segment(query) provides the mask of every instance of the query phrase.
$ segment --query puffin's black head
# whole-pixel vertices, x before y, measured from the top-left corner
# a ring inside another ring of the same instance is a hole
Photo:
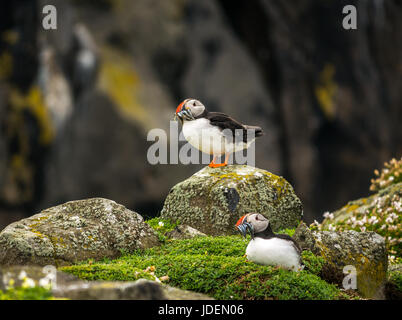
[[[188,121],[195,120],[195,118],[199,116],[205,111],[205,107],[200,101],[195,99],[189,98],[190,99],[186,99],[181,103],[180,103],[176,110],[175,116],[175,120],[177,117],[182,123],[184,120]]]
[[[240,233],[245,237],[246,237],[247,233],[247,231],[249,231],[252,238],[254,238],[254,234],[261,232],[268,228],[269,224],[269,220],[264,216],[262,214],[254,213],[250,213],[243,216],[237,221],[236,226]]]

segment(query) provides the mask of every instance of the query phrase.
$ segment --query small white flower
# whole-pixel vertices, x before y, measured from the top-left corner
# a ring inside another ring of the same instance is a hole
[[[330,231],[335,231],[336,230],[335,226],[334,226],[331,224],[329,224],[328,229]]]
[[[386,223],[392,223],[393,221],[392,217],[390,216],[388,216],[385,220]]]
[[[30,288],[35,287],[35,281],[33,279],[26,277],[25,277],[23,281],[22,286],[24,288]]]
[[[362,232],[365,232],[366,231],[366,227],[364,226],[363,226],[360,228]]]
[[[46,278],[41,278],[39,281],[39,286],[49,289],[51,288],[51,280],[49,278],[45,277]]]
[[[161,227],[165,226],[163,225],[165,224],[161,221],[157,224]]]
[[[22,280],[26,278],[27,277],[27,273],[23,270],[22,270],[19,275],[18,278],[18,279]]]

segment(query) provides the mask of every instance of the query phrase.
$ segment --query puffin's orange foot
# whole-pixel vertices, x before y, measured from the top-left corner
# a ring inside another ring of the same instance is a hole
[[[209,166],[209,167],[214,168],[226,166],[228,165],[225,163],[218,164],[214,163],[210,163]]]

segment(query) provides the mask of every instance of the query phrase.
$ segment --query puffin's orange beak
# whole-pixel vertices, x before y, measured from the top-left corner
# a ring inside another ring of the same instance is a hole
[[[243,237],[246,237],[248,231],[250,232],[252,239],[254,235],[254,230],[252,225],[251,224],[247,222],[247,216],[250,214],[246,214],[239,219],[236,224],[236,227]]]
[[[237,227],[241,224],[242,224],[247,215],[244,215],[237,221],[236,226]]]
[[[181,103],[179,105],[176,109],[175,115],[174,119],[179,118],[182,123],[183,121],[183,119],[190,120],[194,120],[194,118],[192,114],[190,109],[187,107],[185,107],[185,103],[190,99],[186,99]]]
[[[177,108],[176,107],[176,112],[174,113],[178,114],[181,110],[182,111],[183,106],[187,100],[188,99],[185,100],[179,104]]]

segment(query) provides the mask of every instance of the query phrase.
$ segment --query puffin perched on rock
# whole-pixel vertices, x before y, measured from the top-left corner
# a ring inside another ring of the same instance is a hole
[[[247,149],[256,138],[263,135],[263,131],[260,127],[254,126],[244,125],[223,113],[217,112],[209,112],[201,102],[195,99],[189,98],[180,103],[176,110],[175,117],[179,119],[183,126],[183,134],[185,138],[192,146],[205,153],[213,155],[213,159],[209,166],[214,168],[228,165],[227,164],[231,153]],[[217,157],[225,154],[225,162],[220,164],[215,163]]]
[[[248,230],[252,238],[247,247],[246,252],[247,259],[261,265],[273,265],[282,267],[289,270],[298,271],[302,270],[304,267],[301,262],[301,249],[297,242],[291,237],[285,234],[275,234],[271,229],[269,220],[261,214],[255,213],[250,213],[241,217],[236,224],[237,228],[245,238]]]

